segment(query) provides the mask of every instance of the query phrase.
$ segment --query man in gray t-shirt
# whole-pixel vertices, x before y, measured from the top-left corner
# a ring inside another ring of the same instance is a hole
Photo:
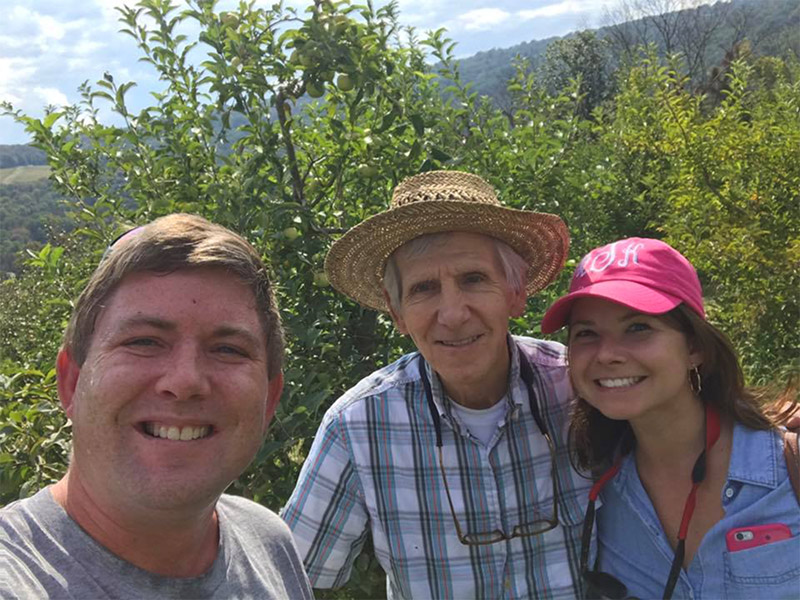
[[[287,527],[279,517],[267,509],[240,497],[223,495],[216,505],[220,541],[217,555],[210,569],[198,576],[181,578],[162,576],[142,569],[110,552],[80,528],[54,500],[49,490],[42,490],[30,499],[14,503],[3,511],[0,545],[0,597],[24,600],[35,598],[217,598],[300,599],[312,597],[304,570]]]
[[[73,452],[66,476],[28,499],[15,502],[0,510],[0,598],[312,598],[312,592],[289,530],[273,512],[248,500],[221,493],[252,461],[276,408],[282,388],[283,336],[270,282],[258,253],[241,236],[192,215],[169,215],[128,233],[111,246],[77,301],[57,361],[59,399],[73,427]]]

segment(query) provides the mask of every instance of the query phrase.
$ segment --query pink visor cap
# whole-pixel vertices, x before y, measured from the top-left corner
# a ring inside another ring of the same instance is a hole
[[[568,294],[555,302],[545,313],[541,326],[542,333],[551,333],[566,325],[574,300],[585,297],[596,297],[615,302],[646,314],[663,314],[684,303],[705,319],[701,286],[695,269],[684,256],[667,244],[659,240],[646,238],[629,238],[614,242],[591,251],[581,261],[573,275]]]

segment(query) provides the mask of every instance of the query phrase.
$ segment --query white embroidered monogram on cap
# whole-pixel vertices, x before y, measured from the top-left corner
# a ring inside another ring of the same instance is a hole
[[[587,272],[597,273],[605,271],[615,263],[617,256],[617,241],[605,247],[605,251],[596,253],[592,256],[587,256],[580,264],[575,275],[575,279],[585,276]],[[632,264],[638,264],[638,251],[643,247],[642,243],[634,242],[624,248],[622,258],[615,265],[622,268],[627,267]]]

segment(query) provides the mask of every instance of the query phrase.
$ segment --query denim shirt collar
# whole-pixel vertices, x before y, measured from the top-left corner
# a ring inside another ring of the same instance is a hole
[[[729,480],[771,488],[775,488],[780,484],[779,469],[780,461],[784,460],[779,436],[772,430],[752,430],[738,422],[734,424],[732,446],[728,475]]]
[[[775,433],[769,430],[753,430],[735,421],[733,431],[732,447],[728,471],[727,480],[766,487],[772,489],[779,485],[779,461],[783,461],[782,447]],[[621,468],[612,483],[621,493],[628,493],[635,496],[634,490],[629,487],[635,484],[639,485],[633,451],[623,458]]]

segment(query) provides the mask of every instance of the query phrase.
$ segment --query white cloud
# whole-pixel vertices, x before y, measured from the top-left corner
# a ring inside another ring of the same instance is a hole
[[[469,11],[456,17],[455,21],[459,26],[468,31],[477,31],[489,29],[498,25],[508,20],[511,15],[509,12],[495,8],[482,8]]]
[[[528,20],[536,18],[544,18],[592,12],[602,7],[611,3],[609,0],[564,0],[556,4],[551,4],[536,9],[517,11],[516,16],[523,20]]]
[[[17,37],[9,35],[0,35],[0,48],[5,50],[13,48],[14,49],[18,49],[30,46],[30,41],[20,36]]]
[[[21,104],[25,98],[26,88],[20,83],[32,77],[35,72],[34,59],[16,58],[0,58],[0,100],[7,101],[17,106]]]
[[[116,26],[120,14],[115,8],[126,6],[133,7],[135,4],[135,0],[94,0],[95,5],[99,8],[106,26]]]
[[[80,58],[94,53],[107,46],[107,44],[99,42],[95,39],[88,39],[84,38],[79,40],[72,45],[72,53]]]
[[[41,33],[41,38],[59,40],[63,38],[65,34],[65,26],[61,24],[52,17],[50,16],[37,14],[35,17]]]
[[[68,104],[68,100],[66,95],[58,89],[50,87],[37,87],[32,88],[32,92],[38,96],[43,104],[50,105],[63,106]]]

